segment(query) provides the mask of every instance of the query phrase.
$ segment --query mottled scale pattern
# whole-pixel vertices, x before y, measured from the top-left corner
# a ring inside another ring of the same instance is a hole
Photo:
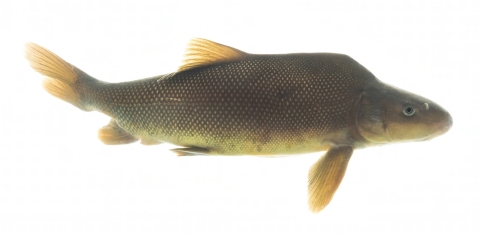
[[[254,155],[287,154],[325,150],[325,137],[340,131],[348,132],[347,117],[366,82],[376,79],[371,73],[351,58],[340,54],[318,53],[314,54],[250,55],[245,59],[233,62],[201,67],[166,75],[129,82],[112,84],[102,83],[85,95],[94,107],[115,119],[122,128],[139,138],[144,137],[161,140],[182,146],[195,146],[209,149],[212,154],[250,154]]]

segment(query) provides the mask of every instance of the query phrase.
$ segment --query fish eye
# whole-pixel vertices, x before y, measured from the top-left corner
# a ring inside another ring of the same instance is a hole
[[[404,115],[409,116],[410,116],[414,115],[415,111],[415,109],[414,108],[410,106],[405,106],[407,107],[404,107],[403,111]]]

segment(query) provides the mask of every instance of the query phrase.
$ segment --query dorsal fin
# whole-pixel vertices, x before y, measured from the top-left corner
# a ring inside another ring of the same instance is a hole
[[[229,62],[244,59],[247,55],[247,53],[231,47],[224,45],[205,39],[200,38],[196,38],[189,41],[182,64],[177,71],[183,71],[203,66],[219,63]]]

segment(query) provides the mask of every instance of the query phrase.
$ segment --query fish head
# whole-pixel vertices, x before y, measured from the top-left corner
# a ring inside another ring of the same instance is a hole
[[[379,81],[375,85],[365,89],[356,103],[356,131],[370,144],[384,144],[394,142],[398,142],[421,141],[428,140],[446,133],[451,127],[453,122],[451,116],[446,110],[436,103],[423,97],[383,83]]]

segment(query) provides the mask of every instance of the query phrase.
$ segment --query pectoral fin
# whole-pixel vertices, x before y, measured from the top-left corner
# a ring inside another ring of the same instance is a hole
[[[319,159],[311,168],[309,172],[309,184],[308,189],[309,199],[308,201],[310,210],[313,212],[319,212],[328,205],[341,182],[345,173],[350,158],[353,152],[353,147],[336,147],[328,150],[326,154]]]

